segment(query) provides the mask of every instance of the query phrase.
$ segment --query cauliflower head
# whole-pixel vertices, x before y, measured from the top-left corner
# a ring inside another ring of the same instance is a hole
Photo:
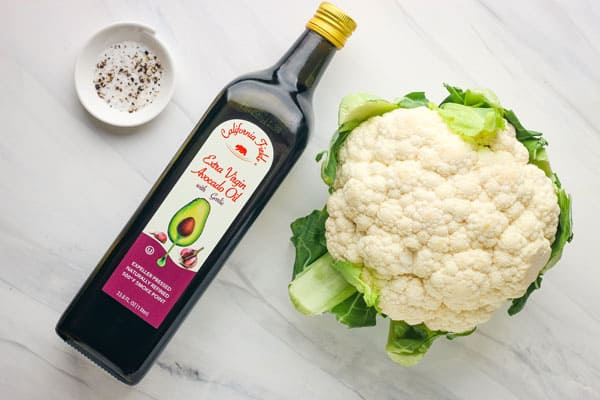
[[[362,266],[360,278],[379,294],[377,308],[392,320],[400,320],[412,325],[423,323],[430,329],[457,332],[466,331],[487,320],[506,300],[521,297],[549,260],[560,212],[553,182],[537,165],[529,164],[528,150],[515,136],[515,128],[508,123],[484,146],[466,140],[452,131],[437,111],[426,107],[397,109],[369,119],[353,129],[340,148],[337,173],[327,205],[328,217],[324,225],[327,249],[333,258]]]
[[[392,102],[361,92],[345,96],[340,105],[337,129],[331,139],[329,148],[316,157],[321,162],[321,177],[331,193],[326,206],[292,222],[291,226],[295,255],[292,280],[287,289],[296,310],[306,315],[332,314],[342,324],[351,328],[375,326],[379,315],[390,321],[386,351],[391,360],[405,366],[414,365],[422,359],[437,338],[453,339],[472,334],[478,324],[486,321],[506,300],[510,300],[509,316],[521,312],[533,292],[540,288],[545,273],[561,259],[565,245],[572,240],[572,199],[551,167],[546,150],[548,143],[540,132],[526,129],[512,110],[503,107],[490,89],[466,89],[445,85],[449,95],[437,106],[421,92],[412,92]]]

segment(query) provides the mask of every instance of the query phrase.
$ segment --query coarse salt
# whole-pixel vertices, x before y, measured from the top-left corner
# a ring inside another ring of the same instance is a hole
[[[132,113],[152,103],[160,91],[163,68],[157,56],[153,54],[149,48],[142,44],[134,41],[123,41],[111,45],[99,55],[96,64],[93,82],[97,95],[105,101],[110,107],[126,112]]]

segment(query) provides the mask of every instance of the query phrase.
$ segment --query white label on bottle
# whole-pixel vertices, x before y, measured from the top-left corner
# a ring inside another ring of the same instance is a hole
[[[251,122],[239,119],[232,119],[222,123],[213,131],[172,189],[104,286],[102,290],[156,328],[160,325],[174,304],[184,291],[196,272],[201,268],[212,251],[270,169],[273,159],[273,147],[269,138],[261,128]]]

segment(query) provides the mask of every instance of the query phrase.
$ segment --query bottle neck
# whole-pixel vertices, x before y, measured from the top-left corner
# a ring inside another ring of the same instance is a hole
[[[296,89],[298,93],[308,92],[310,95],[319,81],[322,74],[328,65],[336,50],[335,46],[320,35],[312,31],[307,29],[296,41],[292,46],[274,67],[274,72],[280,81],[289,84]]]

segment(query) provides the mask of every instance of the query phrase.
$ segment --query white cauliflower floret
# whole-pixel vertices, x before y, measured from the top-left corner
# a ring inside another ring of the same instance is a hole
[[[393,320],[402,320],[414,325],[423,322],[431,329],[458,332],[466,331],[487,320],[505,300],[522,296],[549,259],[558,222],[559,210],[553,184],[537,166],[528,164],[528,151],[516,138],[514,128],[508,124],[487,147],[471,144],[452,132],[436,111],[420,107],[411,109],[400,109],[369,119],[353,130],[340,150],[338,170],[334,190],[327,203],[326,239],[329,252],[335,258],[363,265],[380,294],[378,308]]]

